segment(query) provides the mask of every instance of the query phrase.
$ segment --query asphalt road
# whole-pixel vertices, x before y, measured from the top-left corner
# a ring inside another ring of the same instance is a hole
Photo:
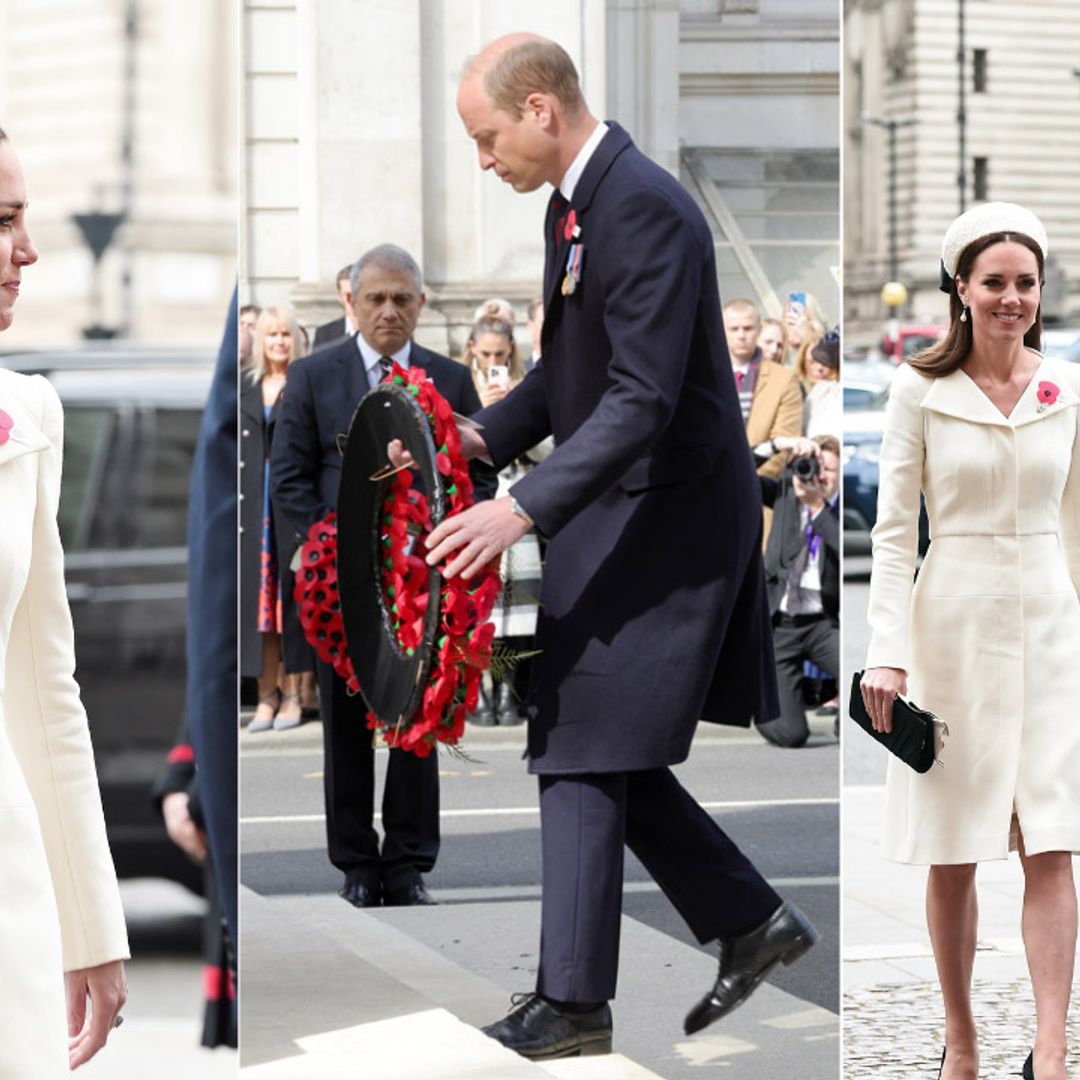
[[[837,754],[830,723],[819,721],[810,746],[786,752],[767,745],[752,732],[703,729],[689,761],[676,770],[683,784],[703,803],[739,803],[738,808],[710,808],[712,814],[787,898],[799,905],[823,932],[823,941],[804,961],[775,975],[774,983],[797,997],[836,1012],[838,1008],[838,859]],[[522,762],[523,734],[520,730],[473,730],[465,743],[472,762],[443,758],[441,769],[443,842],[438,864],[426,882],[442,904],[489,902],[494,905],[539,898],[540,849],[535,778],[529,777]],[[243,883],[264,896],[335,892],[341,876],[327,861],[322,816],[322,762],[319,724],[309,724],[294,733],[242,737],[241,843]],[[699,947],[639,863],[627,853],[625,914],[682,942]]]
[[[843,785],[882,785],[885,781],[887,753],[853,723],[846,715],[846,703],[853,672],[863,669],[869,642],[869,627],[867,621],[867,605],[869,593],[869,574],[870,558],[845,558],[845,573],[842,596],[842,656],[841,699],[844,704],[843,733]]]

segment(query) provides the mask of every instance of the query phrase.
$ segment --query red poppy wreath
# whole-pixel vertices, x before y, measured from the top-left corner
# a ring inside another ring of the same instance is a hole
[[[350,432],[346,466],[367,404],[389,406],[409,394],[428,425],[433,459],[432,478],[440,491],[431,498],[415,485],[412,471],[402,470],[387,480],[375,518],[370,552],[364,551],[363,588],[377,593],[381,632],[390,638],[392,658],[411,665],[418,685],[407,710],[386,712],[377,687],[363,684],[357,671],[369,657],[359,657],[356,666],[349,654],[342,604],[351,594],[338,550],[338,517],[332,513],[309,528],[296,577],[295,594],[305,635],[322,660],[330,664],[352,692],[361,692],[368,707],[367,726],[381,732],[387,744],[426,757],[439,742],[455,745],[462,736],[467,714],[476,708],[483,671],[491,666],[494,629],[491,614],[501,588],[497,558],[469,581],[433,575],[426,562],[426,540],[434,526],[432,504],[439,506],[438,520],[461,512],[473,504],[472,485],[452,410],[420,368],[404,369],[395,364],[389,376],[362,402]],[[368,451],[386,453],[383,432],[365,431]],[[383,665],[368,665],[372,682],[379,680]],[[350,475],[347,468],[342,477],[343,492]],[[350,504],[338,502],[343,515]],[[372,407],[369,415],[382,415]]]

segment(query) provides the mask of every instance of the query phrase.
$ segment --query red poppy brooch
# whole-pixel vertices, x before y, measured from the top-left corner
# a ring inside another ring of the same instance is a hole
[[[1037,390],[1037,399],[1038,401],[1037,412],[1042,413],[1046,411],[1049,407],[1056,403],[1060,394],[1060,389],[1055,383],[1047,381],[1040,381]]]

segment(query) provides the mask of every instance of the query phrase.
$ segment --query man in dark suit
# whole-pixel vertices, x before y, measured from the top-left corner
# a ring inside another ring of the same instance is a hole
[[[808,732],[802,695],[803,662],[807,659],[830,673],[839,672],[839,583],[840,525],[838,516],[839,442],[834,436],[819,436],[812,440],[792,440],[796,457],[779,478],[760,476],[763,500],[773,511],[773,522],[764,558],[780,697],[780,712],[774,719],[758,718],[756,727],[766,739],[781,747],[800,747],[807,741]],[[801,459],[818,461],[817,476],[803,480],[796,472],[793,463]]]
[[[351,337],[356,329],[356,325],[350,314],[349,299],[350,298],[352,263],[343,267],[335,277],[335,288],[343,310],[342,317],[320,325],[316,328],[312,348],[317,349],[337,342],[346,337]]]
[[[341,469],[338,437],[347,431],[359,400],[381,380],[391,361],[423,369],[455,410],[466,415],[480,408],[468,368],[413,343],[411,337],[425,299],[418,266],[406,251],[386,243],[367,252],[352,267],[348,306],[359,333],[290,365],[271,452],[271,483],[275,512],[291,523],[296,547],[306,539],[309,526],[336,508]],[[329,860],[346,874],[340,895],[358,907],[432,903],[420,876],[434,866],[439,846],[438,755],[419,758],[406,751],[391,749],[382,807],[384,835],[381,851],[374,825],[374,753],[361,696],[348,696],[345,685],[329,665],[317,661],[325,747],[324,780]],[[478,498],[494,492],[495,475],[486,469],[486,475],[475,475]]]
[[[792,962],[814,943],[815,930],[778,896],[668,769],[685,758],[699,717],[747,726],[752,715],[775,715],[777,704],[761,556],[761,504],[723,333],[712,238],[698,207],[676,181],[638,152],[623,129],[590,116],[571,60],[558,45],[528,34],[497,40],[469,64],[459,88],[458,109],[481,164],[522,193],[550,182],[555,188],[545,222],[543,359],[510,396],[479,415],[482,430],[466,433],[466,450],[501,466],[552,433],[557,446],[503,497],[446,520],[431,536],[431,560],[467,577],[535,524],[548,541],[529,708],[529,770],[539,775],[543,859],[542,932],[537,991],[486,1032],[526,1056],[539,1058],[605,1050],[611,1042],[625,842],[643,862],[701,941],[723,942],[717,982],[686,1018],[686,1031],[696,1031],[742,1002],[777,961]]]

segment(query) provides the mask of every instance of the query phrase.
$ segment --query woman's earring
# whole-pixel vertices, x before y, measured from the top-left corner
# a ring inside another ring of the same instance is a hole
[[[959,319],[960,322],[967,322],[968,318],[968,308],[965,304]]]

